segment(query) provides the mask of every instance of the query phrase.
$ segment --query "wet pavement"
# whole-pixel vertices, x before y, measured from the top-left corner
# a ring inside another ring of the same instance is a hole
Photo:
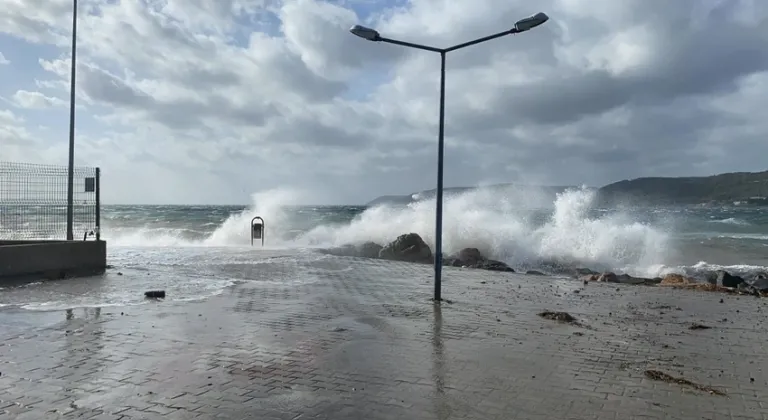
[[[451,302],[431,303],[431,266],[328,256],[313,261],[282,259],[258,265],[222,265],[216,269],[230,276],[252,279],[204,301],[180,303],[160,302],[140,306],[77,309],[43,313],[0,311],[4,326],[0,327],[0,418],[27,419],[216,419],[707,419],[768,419],[768,357],[764,351],[766,299],[641,286],[584,285],[573,281],[455,268],[445,268],[443,296]],[[655,381],[643,373],[653,369],[725,392],[724,397],[683,384]],[[536,315],[545,310],[568,311],[580,324],[560,323]],[[708,329],[688,329],[695,323],[713,327]]]

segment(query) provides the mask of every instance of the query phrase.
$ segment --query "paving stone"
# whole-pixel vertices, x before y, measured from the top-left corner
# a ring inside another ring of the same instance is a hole
[[[395,262],[326,256],[318,258],[283,258],[257,265],[220,265],[221,276],[247,280],[206,301],[156,304],[114,310],[84,318],[65,319],[54,326],[0,329],[0,418],[182,419],[245,418],[274,419],[550,419],[764,419],[768,393],[768,356],[763,350],[764,334],[759,322],[768,308],[765,300],[655,287],[591,284],[584,288],[580,282],[449,267],[444,268],[443,296],[452,302],[431,303],[431,266]],[[646,379],[645,369],[658,370],[727,392],[728,398],[681,386]],[[537,317],[544,310],[570,312],[582,325],[566,324]],[[708,330],[688,330],[694,321],[714,327]]]

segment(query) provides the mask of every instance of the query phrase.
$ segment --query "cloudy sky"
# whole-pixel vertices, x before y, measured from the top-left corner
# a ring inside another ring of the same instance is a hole
[[[80,0],[78,38],[76,163],[103,168],[103,199],[109,203],[247,203],[252,192],[279,187],[302,189],[311,203],[363,203],[377,196],[435,188],[439,55],[356,38],[347,31],[356,22],[379,29],[383,36],[444,47],[507,29],[518,19],[542,11],[552,18],[547,24],[523,34],[503,38],[448,54],[445,185],[456,186],[503,182],[598,185],[639,176],[703,175],[731,171],[760,171],[768,165],[768,0],[750,0]],[[0,161],[67,164],[71,12],[72,0],[0,0]]]

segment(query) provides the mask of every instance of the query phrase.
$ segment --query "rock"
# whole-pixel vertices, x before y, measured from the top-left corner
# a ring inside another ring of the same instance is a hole
[[[584,281],[585,283],[587,282],[591,282],[598,281],[598,279],[602,276],[599,274],[589,274],[581,277],[580,280]]]
[[[765,293],[768,292],[768,278],[760,278],[752,281],[750,285],[752,287],[759,292]]]
[[[424,263],[433,263],[433,256],[431,250],[419,235],[415,233],[409,233],[400,236],[396,239],[385,246],[379,252],[378,257],[383,259],[401,261]]]
[[[495,271],[514,272],[514,270],[505,263],[500,261],[488,259],[482,255],[477,248],[465,248],[444,260],[444,265],[481,269]]]
[[[762,296],[768,293],[768,279],[763,278],[750,281],[746,281],[737,285],[736,291],[741,294],[748,294],[758,296]]]
[[[607,272],[598,276],[598,277],[596,281],[601,282],[607,282],[614,283],[618,282],[618,277],[615,273],[611,272]]]
[[[494,260],[486,260],[476,264],[476,265],[471,268],[475,268],[493,271],[514,272],[514,270],[505,263],[500,261]]]
[[[564,322],[572,323],[576,321],[575,317],[566,312],[561,312],[551,311],[547,310],[538,314],[540,317],[548,319],[553,320]]]
[[[356,247],[356,256],[366,258],[378,258],[383,246],[373,242],[368,241]]]
[[[588,268],[575,268],[574,271],[577,276],[596,275],[600,276],[600,273],[595,271]]]
[[[622,274],[617,276],[617,280],[616,282],[624,284],[641,285],[641,284],[645,285],[649,285],[658,284],[661,282],[661,278],[656,278],[652,279],[650,278],[634,277],[627,274]]]
[[[451,257],[460,261],[461,261],[462,265],[472,266],[477,264],[486,260],[486,259],[480,252],[477,248],[464,248],[458,252],[458,253]]]
[[[164,298],[166,297],[166,293],[163,289],[158,291],[149,291],[145,292],[145,297],[148,298]]]
[[[672,273],[667,275],[661,280],[660,285],[665,286],[675,286],[686,285],[691,284],[696,282],[692,279],[677,273]]]
[[[529,270],[525,272],[525,274],[530,275],[541,276],[545,276],[546,274],[542,272],[534,270]]]
[[[746,281],[741,277],[732,275],[726,271],[722,270],[718,270],[708,277],[709,283],[720,286],[724,287],[735,288],[740,284]]]

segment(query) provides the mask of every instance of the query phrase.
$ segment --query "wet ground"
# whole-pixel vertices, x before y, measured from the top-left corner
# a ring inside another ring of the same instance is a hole
[[[764,351],[767,299],[652,287],[597,284],[445,267],[443,296],[451,302],[431,303],[431,266],[327,256],[319,260],[281,259],[258,265],[221,265],[215,269],[228,276],[253,279],[226,289],[223,294],[198,302],[158,302],[141,306],[74,309],[69,311],[37,312],[6,308],[0,314],[0,418],[27,419],[69,418],[98,419],[454,419],[768,419],[768,356]],[[568,312],[577,322],[561,322],[538,315],[546,310]],[[712,328],[690,329],[694,323]]]

